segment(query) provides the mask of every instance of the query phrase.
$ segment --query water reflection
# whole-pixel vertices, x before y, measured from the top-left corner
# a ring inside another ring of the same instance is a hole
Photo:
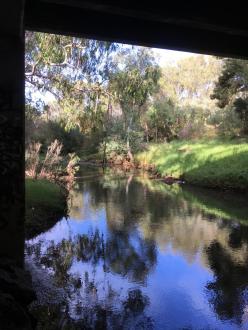
[[[236,329],[248,329],[248,229],[245,225],[245,218],[241,222],[233,219],[234,211],[231,215],[232,219],[227,219],[227,213],[224,208],[214,212],[213,206],[192,197],[192,191],[187,191],[175,186],[168,187],[141,177],[117,175],[110,172],[101,177],[79,181],[72,193],[70,217],[59,222],[49,231],[26,243],[26,262],[33,275],[33,280],[38,292],[38,300],[32,307],[33,313],[39,316],[39,327],[49,329],[51,325],[71,329]],[[244,214],[239,210],[238,218]]]
[[[242,321],[248,320],[248,285],[248,258],[246,255],[246,260],[241,263],[234,260],[228,251],[217,241],[213,241],[206,250],[210,266],[215,275],[215,279],[207,284],[209,300],[213,307],[215,312],[217,313],[220,318],[225,320],[232,319],[238,324],[242,324]]]

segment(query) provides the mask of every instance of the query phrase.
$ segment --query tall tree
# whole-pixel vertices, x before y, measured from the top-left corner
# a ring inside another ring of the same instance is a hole
[[[25,66],[25,73],[26,83],[33,86],[41,91],[48,91],[52,93],[57,97],[63,96],[63,91],[66,92],[66,88],[70,88],[71,84],[81,82],[93,84],[92,88],[94,89],[94,84],[102,85],[108,78],[111,63],[111,56],[117,48],[117,44],[101,41],[77,38],[73,37],[33,32],[26,32],[26,39]],[[79,86],[75,86],[75,90],[79,90]]]
[[[158,85],[158,81],[160,76],[160,70],[150,49],[139,47],[131,48],[129,52],[126,50],[124,55],[121,58],[120,64],[115,73],[112,77],[111,84],[113,90],[121,107],[124,119],[124,128],[126,132],[126,139],[128,154],[131,160],[133,158],[130,144],[130,136],[137,120],[140,116],[149,97],[155,92]]]
[[[202,55],[196,55],[198,56],[193,56],[180,60],[174,65],[169,65],[163,68],[163,73],[160,82],[161,88],[164,92],[165,96],[169,98],[179,105],[191,105],[205,107],[213,107],[214,104],[209,97],[213,90],[215,81],[221,69],[221,60],[216,58]]]
[[[100,120],[98,110],[103,108],[103,104],[107,104],[108,94],[108,81],[110,73],[114,66],[113,55],[118,48],[117,44],[101,41],[91,40],[65,36],[32,32],[26,32],[25,72],[27,101],[35,99],[32,95],[34,91],[38,91],[42,93],[48,92],[52,94],[63,110],[62,117],[69,128],[74,125],[79,126],[83,131],[87,124],[94,128],[96,122]]]
[[[242,122],[243,130],[244,133],[248,134],[248,61],[244,60],[236,59],[225,59],[223,69],[217,81],[213,92],[211,98],[217,100],[217,104],[220,108],[224,108],[227,106],[232,106],[235,111],[238,115]]]

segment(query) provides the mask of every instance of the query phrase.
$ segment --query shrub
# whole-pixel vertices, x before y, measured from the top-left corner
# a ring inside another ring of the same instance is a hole
[[[58,180],[62,177],[67,176],[73,178],[75,174],[78,169],[77,164],[79,159],[75,153],[71,153],[64,157],[61,156],[61,152],[63,145],[58,140],[54,140],[47,149],[46,153],[45,158],[42,158],[40,153],[41,147],[41,143],[30,143],[26,151],[26,167],[25,172],[27,177],[36,178],[45,178],[49,179]]]
[[[205,132],[205,128],[202,122],[188,122],[178,133],[178,138],[182,140],[186,140],[190,139],[201,138],[204,136]]]
[[[40,143],[36,143],[32,142],[34,143],[30,143],[25,151],[25,163],[26,175],[30,177],[37,177],[38,171],[38,167],[40,163],[40,151],[41,145]]]
[[[143,150],[144,144],[144,133],[140,131],[138,131],[132,130],[130,133],[130,144],[132,152],[135,153],[139,151]]]
[[[220,136],[232,137],[239,136],[241,132],[241,127],[242,127],[240,118],[238,116],[235,112],[232,107],[227,107],[223,109],[220,109],[213,114],[209,119],[209,123],[215,126],[219,132]]]
[[[123,158],[125,157],[127,153],[127,149],[126,144],[125,142],[121,140],[116,137],[116,139],[112,138],[110,139],[105,143],[106,142],[101,143],[98,150],[102,157],[103,158],[105,153],[105,156],[108,161],[113,161],[117,159],[120,161],[120,157],[117,156],[123,156]]]
[[[47,149],[46,155],[44,161],[42,162],[42,166],[39,175],[42,177],[46,176],[50,174],[57,175],[61,172],[62,168],[62,157],[60,156],[63,145],[57,140],[54,140],[51,144]]]

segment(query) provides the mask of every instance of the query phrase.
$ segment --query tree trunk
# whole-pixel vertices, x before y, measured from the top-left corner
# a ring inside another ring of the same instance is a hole
[[[149,133],[148,135],[149,132],[147,123],[145,123],[145,127],[146,137],[146,141],[148,144],[149,140]]]
[[[103,168],[105,168],[107,163],[106,154],[106,137],[104,137],[104,143],[103,141],[104,145],[103,156],[102,164]]]
[[[103,125],[104,136],[103,141],[104,148],[103,151],[103,157],[102,164],[103,168],[105,168],[107,164],[106,150],[107,138],[107,134],[108,134],[110,118],[112,114],[111,112],[112,110],[111,98],[109,94],[108,99],[107,112],[107,116],[105,116],[105,119]],[[97,97],[97,101],[98,103],[98,99]]]
[[[98,102],[99,98],[99,94],[97,92],[96,97],[94,111],[95,115],[97,112]]]
[[[130,159],[130,161],[133,161],[133,156],[131,151],[130,142],[130,133],[132,121],[132,117],[131,116],[127,129],[127,154]]]

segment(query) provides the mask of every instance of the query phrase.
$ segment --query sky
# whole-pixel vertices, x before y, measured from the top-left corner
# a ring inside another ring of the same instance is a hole
[[[165,66],[165,65],[174,63],[179,60],[187,57],[194,56],[198,55],[198,54],[186,52],[176,51],[164,49],[161,49],[153,48],[154,52],[156,55],[159,61],[160,66]]]

